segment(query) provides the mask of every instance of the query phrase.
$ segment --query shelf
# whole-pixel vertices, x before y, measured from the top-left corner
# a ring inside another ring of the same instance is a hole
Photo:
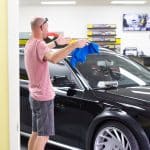
[[[103,48],[115,49],[116,48],[115,45],[102,45]]]
[[[94,34],[96,35],[86,35],[89,37],[112,37],[116,36],[116,34],[112,35],[106,35],[96,34],[98,35]]]
[[[116,25],[114,24],[88,24],[87,27],[89,29],[98,29],[96,28],[101,29],[116,29]]]
[[[99,36],[97,35],[104,36],[116,36],[116,32],[102,31],[94,31],[88,30],[87,32],[87,36],[96,36],[94,35]]]
[[[91,42],[95,42],[101,46],[101,47],[110,49],[115,51],[119,51],[120,49],[120,42],[121,42],[120,38],[116,38],[116,24],[88,24],[87,27],[87,34],[88,40],[93,41]]]
[[[28,39],[19,39],[19,46],[25,46],[26,42],[27,44]]]
[[[101,37],[88,37],[88,40],[98,42],[115,42],[117,40],[115,38],[111,38]]]

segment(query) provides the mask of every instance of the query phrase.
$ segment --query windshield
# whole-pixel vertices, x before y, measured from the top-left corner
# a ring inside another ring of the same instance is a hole
[[[150,71],[149,71],[140,65],[122,56],[116,54],[112,54],[105,52],[101,52],[101,54],[95,55],[89,55],[86,62],[82,64],[83,63],[79,63],[77,66],[77,68],[85,78],[89,84],[92,88],[97,88],[101,81],[118,81],[118,87],[140,86],[145,86],[150,85]]]

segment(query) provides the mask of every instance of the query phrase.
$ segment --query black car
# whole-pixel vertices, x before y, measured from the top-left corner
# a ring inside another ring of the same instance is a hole
[[[55,126],[56,136],[50,139],[49,142],[58,146],[73,150],[85,149],[86,150],[150,150],[150,72],[142,66],[132,61],[126,57],[106,49],[101,49],[100,54],[92,54],[88,56],[86,62],[77,64],[76,68],[73,68],[70,64],[70,57],[56,64],[49,63],[50,75],[56,93],[55,102]],[[24,56],[23,51],[20,51],[20,109],[21,113],[20,117],[21,123],[21,134],[25,136],[29,136],[31,132],[31,112],[28,100],[29,95],[28,86],[28,79],[24,65]]]

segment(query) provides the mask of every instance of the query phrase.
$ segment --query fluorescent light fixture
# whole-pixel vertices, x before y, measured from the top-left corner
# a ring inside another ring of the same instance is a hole
[[[76,1],[69,1],[71,0],[65,1],[59,1],[55,0],[57,1],[41,1],[41,4],[44,5],[75,5],[76,3]]]
[[[128,5],[133,4],[143,4],[147,3],[147,1],[143,1],[139,0],[140,1],[136,0],[137,1],[131,0],[133,1],[125,0],[115,0],[110,2],[112,3],[110,4],[126,4],[126,5],[130,4]]]

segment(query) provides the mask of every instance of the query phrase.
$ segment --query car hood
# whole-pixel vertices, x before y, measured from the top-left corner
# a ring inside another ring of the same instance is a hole
[[[102,92],[102,90],[96,91],[95,92],[95,96],[99,99],[103,99],[104,101],[108,101],[112,103],[116,103],[119,104],[123,103],[126,104],[130,104],[134,105],[139,106],[147,107],[147,109],[150,109],[150,86],[147,86],[143,87],[134,87],[120,88],[111,90],[107,90]]]
[[[143,87],[133,87],[121,88],[116,90],[112,90],[108,91],[108,92],[113,94],[122,96],[131,98],[139,100],[149,102],[150,104],[150,86],[147,86]]]

